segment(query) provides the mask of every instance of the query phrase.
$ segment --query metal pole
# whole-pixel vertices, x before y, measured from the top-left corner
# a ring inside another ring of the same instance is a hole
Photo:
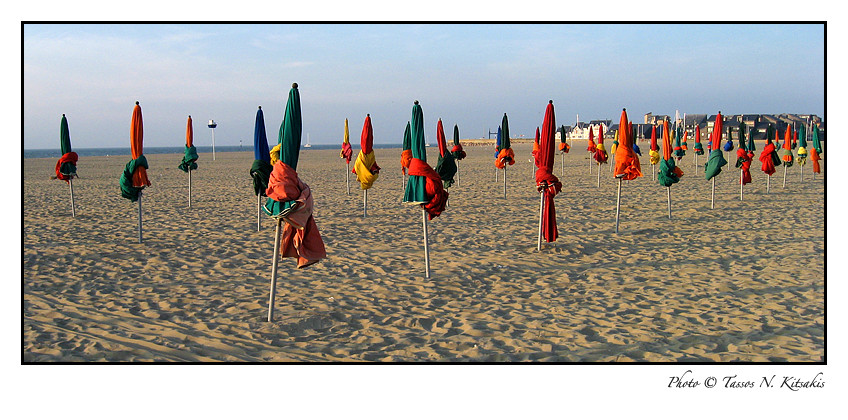
[[[771,175],[768,175],[767,178],[767,194],[769,193],[770,189],[770,179]]]
[[[346,180],[347,192],[349,196],[350,194],[350,188],[349,175],[350,173],[349,162],[347,162],[346,176]]]
[[[188,207],[191,208],[191,198],[192,186],[192,182],[191,169],[189,169],[188,172],[189,179],[188,192]]]
[[[652,172],[652,180],[655,180],[655,165],[653,164],[651,164]]]
[[[457,171],[456,176],[456,184],[459,185],[460,181],[460,169],[459,160],[456,160]]]
[[[71,203],[72,211],[72,217],[75,217],[75,206],[73,188],[73,184],[72,182],[73,176],[70,177],[68,181],[70,190]]]
[[[363,190],[363,217],[367,217],[367,191],[369,190],[365,189],[367,190]]]
[[[740,170],[740,201],[743,201],[743,187],[744,171]]]
[[[593,153],[589,152],[589,173],[591,176],[592,160],[592,154]]]
[[[600,185],[600,179],[601,165],[599,161],[598,165],[597,182],[597,186],[599,189]]]
[[[668,217],[670,221],[672,217],[671,214],[671,209],[670,186],[668,186],[667,188],[667,192],[668,212]]]
[[[711,202],[711,209],[714,209],[715,188],[715,177],[713,177],[712,179],[712,183]]]
[[[257,194],[257,232],[259,232],[261,227],[261,222],[260,224],[261,218],[261,194]]]
[[[278,263],[281,238],[281,232],[282,218],[277,218],[277,223],[275,231],[275,237],[273,257],[271,279],[268,313],[268,322],[272,322],[273,316],[274,305],[276,284]]]
[[[800,182],[803,183],[803,171],[804,165],[799,165],[800,167]]]
[[[138,237],[139,243],[142,243],[142,191],[139,191],[138,198]]]
[[[212,128],[212,140],[213,162],[215,159],[215,143],[214,128]]]
[[[495,181],[497,182],[499,177],[498,174],[498,169],[496,166],[495,171],[495,176],[496,174]]]
[[[543,222],[543,209],[545,194],[545,189],[544,187],[540,194],[540,206],[539,215],[538,236],[537,251],[541,251],[542,242],[543,234],[542,230]]]
[[[620,203],[621,193],[622,178],[620,176],[618,179],[619,183],[618,184],[617,198],[616,211],[616,218],[615,233],[618,234],[619,230]]]
[[[784,164],[784,172],[783,183],[782,188],[785,188],[786,179],[787,169],[787,165]]]
[[[425,278],[430,278],[430,267],[429,256],[428,233],[428,216],[426,210],[422,209],[423,230],[424,238],[424,242],[425,264]]]
[[[508,163],[506,162],[504,162],[504,171],[503,182],[504,180],[503,189],[504,197],[506,200],[506,192],[507,172],[507,167]]]
[[[697,162],[698,160],[698,156],[699,155],[695,154],[694,159],[694,171],[697,176],[697,170],[698,166]]]

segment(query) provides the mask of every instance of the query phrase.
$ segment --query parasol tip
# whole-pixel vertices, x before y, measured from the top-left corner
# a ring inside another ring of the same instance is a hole
[[[65,114],[63,112],[62,116],[65,117]]]
[[[419,101],[418,100],[414,100],[414,105],[418,105],[419,103]]]
[[[298,88],[298,84],[296,82],[292,84],[292,88],[294,89]]]
[[[549,104],[552,104],[553,101],[551,100],[549,100]]]
[[[139,105],[139,101],[135,101],[135,105]]]
[[[261,110],[261,106],[258,106],[258,109]]]
[[[367,117],[370,117],[370,113],[369,114],[368,112]]]

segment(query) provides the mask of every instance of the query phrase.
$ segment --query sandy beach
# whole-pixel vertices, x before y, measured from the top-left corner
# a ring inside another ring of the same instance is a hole
[[[585,141],[577,141],[565,158],[565,175],[560,177],[560,155],[556,157],[554,172],[564,184],[556,199],[559,239],[536,252],[539,200],[532,177],[531,144],[514,143],[517,163],[508,168],[508,193],[504,200],[502,174],[496,183],[492,147],[467,147],[468,158],[460,162],[460,183],[451,187],[448,210],[429,223],[431,279],[424,279],[421,209],[401,203],[400,149],[376,149],[381,174],[368,195],[368,216],[363,219],[362,192],[351,173],[351,195],[345,188],[345,165],[337,150],[301,150],[298,173],[314,192],[316,219],[329,257],[302,270],[289,258],[280,264],[274,322],[266,322],[275,221],[263,216],[259,233],[256,229],[256,202],[249,173],[253,152],[201,154],[193,179],[192,208],[188,208],[188,176],[177,168],[181,155],[148,155],[151,185],[143,194],[144,244],[137,244],[137,205],[120,196],[118,179],[129,156],[80,157],[75,185],[76,218],[72,218],[67,183],[50,179],[56,159],[23,159],[23,362],[460,362],[820,362],[824,356],[824,178],[806,165],[802,185],[797,164],[790,168],[784,189],[782,167],[772,177],[769,195],[758,160],[752,166],[753,183],[745,186],[741,203],[735,154],[717,179],[715,210],[710,210],[710,185],[701,168],[694,174],[692,149],[679,164],[686,174],[671,190],[673,220],[667,218],[666,189],[652,181],[646,142],[641,142],[643,178],[623,182],[620,233],[614,234],[617,182],[604,164],[598,188],[595,167],[589,175]],[[438,148],[427,148],[430,165],[436,165]]]

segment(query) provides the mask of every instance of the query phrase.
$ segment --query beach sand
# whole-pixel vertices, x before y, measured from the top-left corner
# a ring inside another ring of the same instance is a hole
[[[620,233],[615,235],[616,182],[605,164],[598,189],[595,167],[589,176],[585,141],[577,141],[566,158],[562,192],[555,199],[560,239],[536,252],[539,200],[532,178],[530,144],[514,144],[518,163],[509,167],[507,200],[503,198],[502,174],[495,183],[492,147],[467,147],[468,158],[460,162],[460,184],[451,187],[448,210],[429,223],[431,279],[424,278],[421,210],[402,203],[400,149],[376,149],[381,174],[368,195],[368,217],[362,218],[362,192],[351,173],[351,195],[345,191],[345,165],[337,150],[300,150],[299,175],[314,191],[316,220],[329,256],[313,266],[298,270],[291,258],[280,262],[274,323],[267,322],[274,221],[263,216],[259,233],[256,229],[256,201],[250,180],[251,152],[201,154],[193,179],[192,208],[187,207],[187,175],[177,168],[181,155],[149,155],[151,185],[143,194],[144,244],[137,244],[137,205],[121,197],[117,180],[130,156],[82,157],[78,164],[80,178],[74,181],[76,217],[72,219],[67,183],[50,179],[56,159],[23,160],[23,362],[173,361],[178,362],[440,362],[820,362],[824,356],[824,176],[813,178],[812,165],[805,166],[803,186],[794,165],[782,189],[783,167],[772,177],[770,195],[758,161],[752,166],[753,184],[745,185],[743,202],[739,200],[738,172],[732,163],[718,176],[715,209],[710,210],[710,186],[701,169],[694,175],[692,149],[679,164],[686,174],[672,189],[673,220],[667,218],[666,189],[652,181],[646,142],[641,142],[643,178],[623,182]],[[430,164],[436,164],[438,148],[427,148]],[[560,155],[556,156],[554,174],[560,177]]]

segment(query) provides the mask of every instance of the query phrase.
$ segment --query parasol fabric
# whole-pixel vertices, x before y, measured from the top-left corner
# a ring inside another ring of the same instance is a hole
[[[821,160],[820,156],[823,152],[820,141],[819,134],[819,130],[817,125],[813,125],[812,138],[813,147],[809,149],[810,160],[813,162],[813,169],[814,173],[820,173],[820,165],[819,161]]]
[[[344,136],[342,146],[340,153],[340,158],[346,159],[345,160],[348,165],[352,158],[352,149],[351,145],[349,141],[349,135],[348,120],[346,117],[345,121]]]
[[[561,190],[562,184],[553,173],[555,133],[555,115],[552,101],[549,101],[545,112],[538,152],[536,156],[538,167],[535,175],[537,190],[544,193],[542,208],[542,233],[546,242],[554,242],[558,236],[554,198]]]
[[[191,116],[188,116],[186,131],[186,143],[184,152],[184,156],[178,166],[178,168],[185,172],[192,170],[196,170],[198,166],[196,163],[198,156],[195,146],[193,144],[193,128]]]
[[[719,111],[716,117],[713,130],[710,136],[710,154],[704,170],[706,180],[709,180],[716,176],[721,172],[721,168],[728,163],[724,157],[722,152],[719,148],[722,134],[723,117]]]
[[[435,171],[439,176],[443,183],[443,188],[448,188],[455,182],[454,177],[457,171],[457,168],[454,156],[448,150],[445,136],[441,119],[439,119],[437,125],[437,142],[440,155],[435,168]]]
[[[466,153],[463,149],[460,143],[460,139],[458,126],[455,124],[453,134],[453,146],[450,152],[453,156],[456,161],[462,160],[466,157]]]
[[[539,127],[537,127],[534,140],[532,151],[531,153],[534,159],[534,165],[537,169],[540,167],[539,160],[539,156],[540,144],[539,146],[540,138],[540,134]]]
[[[497,156],[495,160],[495,166],[500,169],[504,168],[507,165],[514,165],[515,161],[515,156],[510,144],[509,131],[508,118],[506,113],[504,113],[501,126],[502,134],[501,143],[499,147]]]
[[[128,199],[132,202],[137,201],[140,192],[146,187],[151,185],[147,175],[148,163],[143,153],[143,124],[142,113],[140,105],[136,102],[132,115],[130,136],[131,146],[131,155],[132,159],[125,167],[120,179],[121,193],[123,197]]]
[[[280,162],[296,171],[302,134],[302,122],[300,98],[296,82],[290,89],[283,118],[278,135],[278,143],[270,152],[271,163],[273,167],[272,173],[283,169],[278,169]],[[264,206],[265,212],[269,215],[275,217],[290,209],[296,203],[292,200],[285,201],[275,200],[271,194],[272,185],[269,177],[269,186],[265,193],[269,198]],[[279,175],[276,179],[283,179]]]
[[[607,163],[608,155],[603,142],[603,135],[599,128],[598,143],[595,145],[592,140],[593,136],[593,130],[590,126],[589,137],[589,141],[591,146],[594,150],[593,157],[598,164],[603,164]]]
[[[798,145],[797,156],[796,160],[799,165],[803,167],[806,163],[807,157],[806,128],[802,123],[800,131],[798,129]]]
[[[627,118],[626,109],[622,109],[619,127],[624,127],[619,132],[620,147],[617,148],[615,156],[615,162],[614,177],[626,180],[632,180],[642,176],[639,160],[632,147],[634,140],[631,132],[627,129],[629,122]]]
[[[274,163],[266,192],[268,199],[264,207],[266,214],[282,219],[285,223],[280,239],[279,256],[297,258],[297,267],[302,268],[315,263],[326,256],[324,244],[313,216],[314,204],[310,187],[299,178],[296,170],[302,133],[302,123],[300,98],[296,82],[289,91],[285,113],[278,137],[279,141],[279,160]]]
[[[635,153],[639,156],[641,156],[641,152],[640,148],[637,143],[637,139],[636,132],[633,128],[632,126],[632,122],[629,122],[630,127],[629,127],[631,135],[631,137],[633,140],[633,149]]]
[[[373,149],[373,129],[369,113],[365,119],[361,136],[361,147],[354,165],[352,172],[356,174],[362,190],[366,190],[371,188],[378,177],[380,168],[377,164],[374,150]]]
[[[496,145],[495,147],[494,158],[497,158],[500,151],[501,145],[502,130],[500,126],[499,125],[496,137]]]
[[[675,142],[673,150],[676,157],[679,162],[685,154],[685,150],[683,148],[681,141],[682,127],[676,127],[674,131],[675,131]]]
[[[727,141],[724,146],[723,149],[728,152],[733,150],[734,146],[732,140],[732,127],[728,125],[727,130]]]
[[[751,183],[752,178],[751,177],[750,168],[752,161],[753,154],[742,148],[737,148],[737,158],[736,167],[742,171],[742,175],[741,179],[742,185],[746,184]]]
[[[401,165],[402,173],[406,174],[407,170],[409,167],[412,157],[411,144],[410,123],[408,122],[405,129],[403,137],[401,159]]]
[[[676,167],[672,153],[671,140],[668,121],[663,121],[663,155],[660,163],[660,167],[657,176],[658,183],[666,187],[669,187],[675,183],[679,182],[680,178],[683,174],[682,168]]]
[[[760,155],[759,159],[762,164],[761,170],[769,176],[775,173],[776,169],[775,168],[780,161],[775,162],[774,157],[776,154],[776,147],[772,140],[772,129],[770,126],[767,131],[767,142],[763,150]]]
[[[614,134],[613,142],[612,143],[610,153],[614,155],[616,152],[619,145],[619,130],[616,130]]]
[[[255,195],[264,196],[267,189],[270,175],[273,169],[271,162],[271,156],[268,145],[263,112],[260,106],[256,114],[254,132],[254,160],[249,172],[252,178]]]
[[[62,155],[57,162],[55,169],[55,178],[69,182],[76,174],[77,170],[76,165],[78,161],[78,154],[72,151],[68,123],[65,114],[63,114],[60,124],[60,147]]]
[[[659,151],[659,147],[657,143],[656,126],[654,125],[651,132],[651,141],[649,153],[649,159],[651,165],[655,165],[659,163],[660,159]]]
[[[444,211],[449,194],[443,187],[442,181],[438,174],[430,167],[426,160],[426,149],[424,131],[423,112],[419,104],[416,100],[412,108],[411,128],[411,144],[412,158],[410,162],[409,173],[410,177],[406,187],[403,202],[420,205],[428,214],[429,221],[437,217]]]
[[[783,165],[787,167],[791,167],[794,161],[794,157],[792,153],[792,141],[791,126],[787,125],[786,131],[785,132],[782,156]]]
[[[292,203],[291,210],[280,217],[285,223],[280,241],[280,257],[297,258],[297,268],[303,268],[317,262],[321,259],[327,257],[324,244],[313,216],[314,202],[309,186],[300,180],[295,169],[281,161],[276,163],[269,180],[269,186],[266,193],[270,200],[277,202]]]
[[[590,127],[588,141],[587,151],[593,154],[597,152],[597,147],[593,140],[593,136],[594,138],[592,127]]]
[[[696,156],[697,155],[703,155],[704,153],[704,149],[702,145],[701,140],[700,130],[699,126],[696,126],[695,137],[695,143],[694,148]]]
[[[565,127],[566,126],[562,125],[559,130],[560,136],[560,140],[559,149],[560,153],[569,153],[570,147],[567,142],[566,139],[566,134]]]

